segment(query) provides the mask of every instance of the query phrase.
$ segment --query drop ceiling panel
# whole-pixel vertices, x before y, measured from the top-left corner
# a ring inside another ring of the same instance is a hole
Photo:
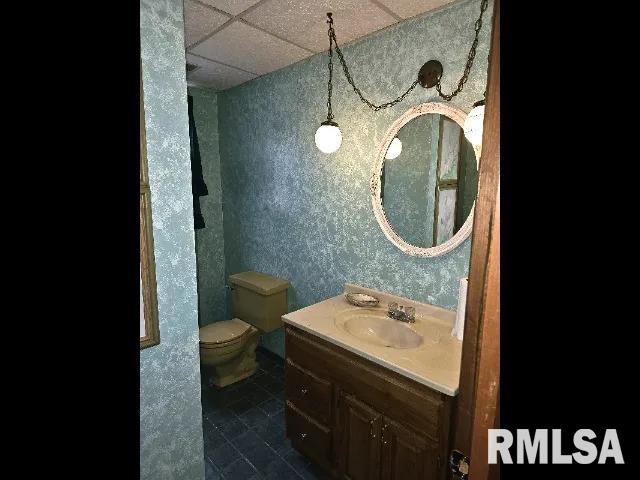
[[[262,0],[200,0],[205,3],[209,4],[217,8],[233,15],[237,15],[242,12],[254,5],[260,2]]]
[[[404,19],[409,18],[428,11],[433,10],[449,3],[451,3],[456,0],[376,0]]]
[[[333,12],[334,23],[338,44],[342,45],[369,33],[376,31],[397,22],[396,18],[368,0],[271,0],[241,16],[251,23],[305,48],[318,52],[328,49],[328,42],[326,18],[326,12]]]
[[[192,53],[260,75],[279,69],[310,56],[309,52],[290,43],[279,39],[262,31],[236,20],[200,44],[190,49]]]
[[[201,64],[203,60],[189,62],[202,66],[187,76],[190,81],[222,90],[295,63],[317,52],[325,52],[328,46],[326,12],[333,12],[337,37],[340,46],[405,19],[439,8],[456,0],[185,0],[185,42],[187,54],[192,53],[218,63]]]
[[[230,19],[231,17],[218,12],[200,4],[190,0],[185,0],[184,5],[185,27],[185,45],[191,45],[207,35]]]
[[[186,57],[188,63],[199,66],[196,70],[187,73],[187,80],[189,84],[204,86],[218,90],[224,90],[243,83],[256,77],[255,75],[215,62],[197,57],[193,55],[187,54]]]

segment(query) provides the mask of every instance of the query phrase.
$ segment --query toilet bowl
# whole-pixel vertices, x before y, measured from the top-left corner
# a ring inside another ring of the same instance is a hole
[[[252,375],[256,370],[258,365],[255,360],[255,351],[259,338],[259,333],[258,329],[237,318],[214,323],[200,328],[200,358],[201,364],[212,368],[211,377],[211,382],[218,387],[223,387]]]
[[[201,365],[211,371],[211,383],[218,387],[223,387],[251,376],[256,370],[258,366],[255,359],[255,350],[259,341],[260,332],[270,332],[282,326],[281,316],[287,312],[287,297],[288,281],[258,272],[249,271],[229,276],[229,282],[232,286],[232,307],[236,317],[232,319],[213,323],[200,328],[200,359]]]

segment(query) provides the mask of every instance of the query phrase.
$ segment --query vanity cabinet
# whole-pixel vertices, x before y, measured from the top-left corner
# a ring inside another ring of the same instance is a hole
[[[444,480],[446,475],[445,466],[449,445],[450,416],[454,398],[443,394],[295,327],[287,324],[285,373],[286,391],[286,430],[294,448],[324,467],[333,478],[356,480]]]
[[[337,454],[338,466],[343,478],[354,480],[380,479],[380,460],[381,450],[380,445],[382,421],[382,415],[353,396],[341,391],[338,403],[338,436]]]
[[[290,401],[286,401],[286,416],[287,434],[291,441],[293,446],[319,464],[326,468],[330,468],[332,463],[331,440],[331,429],[327,426],[314,421],[310,416],[295,407]]]
[[[431,478],[438,478],[439,459],[438,446],[436,442],[431,441],[425,436],[410,430],[389,418],[385,417],[382,429],[382,459],[381,463],[383,480],[407,480]]]

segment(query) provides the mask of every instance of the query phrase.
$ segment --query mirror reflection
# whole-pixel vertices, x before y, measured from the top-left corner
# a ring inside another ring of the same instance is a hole
[[[465,137],[462,128],[453,120],[443,115],[429,113],[412,119],[400,129],[386,152],[381,179],[381,198],[386,217],[394,231],[407,243],[424,248],[440,245],[450,239],[463,225],[470,213],[476,198],[478,181],[477,162],[473,147]]]

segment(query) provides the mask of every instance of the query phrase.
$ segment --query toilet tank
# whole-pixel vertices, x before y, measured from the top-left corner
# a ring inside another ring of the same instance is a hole
[[[282,326],[281,316],[288,312],[287,293],[289,282],[283,279],[259,272],[247,271],[228,276],[232,289],[232,298],[233,316],[246,322],[265,332],[270,332]]]

